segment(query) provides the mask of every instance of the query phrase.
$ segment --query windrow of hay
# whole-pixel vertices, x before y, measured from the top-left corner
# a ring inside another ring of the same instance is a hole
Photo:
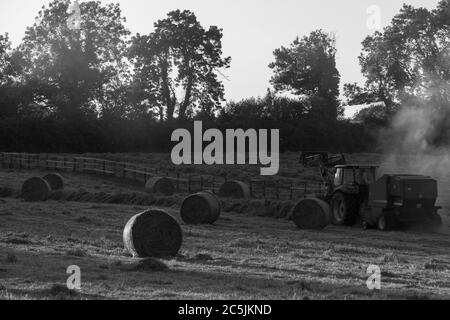
[[[317,198],[306,198],[299,201],[293,209],[292,212],[292,219],[298,228],[302,229],[311,230],[321,230],[330,224],[330,206],[324,201]]]
[[[253,216],[264,217],[268,217],[280,219],[286,219],[290,218],[290,213],[294,205],[291,201],[276,201],[260,199],[234,200],[227,199],[220,202],[224,212],[233,212],[243,214],[247,214]]]
[[[182,231],[177,221],[171,217],[168,213],[160,210],[149,210],[131,218],[126,225],[123,232],[123,239],[125,247],[132,256],[136,258],[161,257],[171,257],[176,256],[182,245]]]
[[[182,220],[188,224],[192,224],[196,225],[201,224],[212,224],[217,221],[220,216],[221,211],[221,207],[219,199],[211,192],[201,192],[191,195],[184,199],[180,211]]]
[[[150,195],[145,193],[139,192],[126,193],[120,192],[109,193],[103,192],[97,192],[93,193],[80,189],[81,190],[67,191],[63,192],[60,196],[53,198],[57,200],[79,202],[101,203],[108,204],[138,205],[147,206],[152,206],[171,207],[181,203],[182,199],[178,196],[166,196]]]
[[[25,201],[30,202],[39,202],[46,201],[49,197],[51,193],[51,189],[48,183],[43,179],[38,177],[34,177],[25,181],[22,186],[21,194]]]
[[[158,193],[169,196],[174,194],[175,192],[175,187],[173,182],[171,179],[164,177],[153,177],[155,178],[150,178],[146,183],[145,188],[148,193]]]
[[[220,188],[218,193],[219,197],[223,198],[242,199],[247,199],[251,197],[250,190],[249,186],[243,182],[235,180],[231,181],[228,181],[223,184]]]

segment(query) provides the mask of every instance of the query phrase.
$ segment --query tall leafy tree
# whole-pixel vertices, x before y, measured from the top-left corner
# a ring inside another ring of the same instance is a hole
[[[441,0],[436,9],[432,10],[405,5],[384,30],[366,38],[363,42],[363,49],[359,58],[362,71],[367,80],[364,88],[354,84],[346,85],[346,95],[350,103],[364,103],[378,101],[383,101],[389,109],[400,104],[417,103],[428,104],[443,109],[447,109],[450,102],[450,5],[448,0]]]
[[[219,78],[220,70],[229,67],[231,58],[222,56],[222,30],[213,25],[207,29],[203,28],[193,12],[176,10],[169,13],[166,18],[155,23],[155,31],[148,35],[137,35],[133,38],[130,56],[133,62],[135,71],[134,83],[136,88],[141,88],[141,96],[149,106],[156,106],[161,119],[173,119],[178,112],[179,119],[185,119],[197,111],[210,114],[220,108],[224,95],[224,88]]]
[[[321,30],[317,30],[306,36],[301,39],[297,38],[289,47],[282,47],[274,51],[275,61],[268,66],[275,72],[271,80],[276,91],[288,91],[298,95],[305,95],[316,100],[322,100],[320,111],[316,109],[325,116],[336,119],[340,112],[338,99],[339,93],[340,74],[336,66],[336,51],[335,40],[333,36],[324,32]]]
[[[400,82],[405,81],[406,76],[401,70],[399,63],[399,58],[400,52],[394,52],[390,55],[385,54],[390,50],[389,43],[386,42],[382,33],[376,32],[373,36],[369,36],[362,42],[363,48],[362,52],[358,59],[361,66],[361,70],[366,79],[365,87],[362,87],[355,83],[344,85],[344,95],[346,96],[348,104],[368,104],[383,101],[388,110],[392,110],[396,104],[395,91]]]
[[[17,78],[20,72],[20,65],[18,57],[11,47],[8,34],[0,35],[0,118],[6,117],[10,117],[18,115],[20,102],[22,94],[22,88],[17,85]]]
[[[28,86],[34,89],[33,99],[35,103],[46,106],[60,118],[73,120],[83,118],[90,115],[95,116],[107,106],[105,102],[121,83],[125,75],[126,65],[124,59],[128,32],[124,25],[124,19],[118,4],[112,4],[102,5],[98,0],[80,3],[81,19],[78,29],[73,29],[68,22],[72,17],[73,12],[69,12],[70,0],[55,0],[38,12],[35,24],[27,29],[26,35],[18,49],[22,55],[25,62],[23,77]]]
[[[4,34],[6,35],[0,35],[0,85],[3,85],[10,81],[10,76],[13,71],[12,72],[11,53],[11,43],[10,43],[8,34]]]

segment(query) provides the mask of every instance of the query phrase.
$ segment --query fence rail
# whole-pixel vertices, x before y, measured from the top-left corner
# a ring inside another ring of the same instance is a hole
[[[185,192],[189,193],[209,190],[216,193],[223,183],[227,182],[227,177],[221,178],[199,175],[190,175],[182,176],[178,173],[174,173],[164,172],[154,168],[140,166],[135,164],[123,162],[119,162],[103,159],[83,157],[72,157],[48,154],[4,153],[0,153],[0,162],[1,168],[24,170],[40,170],[91,174],[117,178],[130,181],[146,183],[148,179],[155,177],[166,177],[173,181],[176,189],[177,194]],[[288,183],[280,181],[269,181],[262,179],[251,179],[245,182],[249,185],[251,198],[256,199],[293,200],[310,195],[323,194],[323,187],[318,181],[303,181],[300,183]]]

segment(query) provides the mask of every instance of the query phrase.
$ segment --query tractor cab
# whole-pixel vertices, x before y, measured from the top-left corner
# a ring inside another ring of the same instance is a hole
[[[369,189],[369,185],[376,181],[376,172],[379,167],[372,165],[340,165],[335,167],[336,171],[334,177],[333,185],[329,192],[329,197],[333,197],[335,193],[340,192],[349,195],[353,195],[357,197],[358,203],[362,203],[368,199]]]
[[[345,185],[348,186],[367,186],[376,181],[376,172],[378,168],[377,166],[369,165],[340,165],[335,167],[336,171],[334,177],[334,187],[337,187]]]

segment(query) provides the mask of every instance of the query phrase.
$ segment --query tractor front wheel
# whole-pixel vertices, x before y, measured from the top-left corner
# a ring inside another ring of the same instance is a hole
[[[358,213],[358,203],[356,198],[350,195],[346,195],[338,191],[332,198],[331,202],[332,214],[332,223],[335,225],[342,225],[351,226],[355,224]]]

